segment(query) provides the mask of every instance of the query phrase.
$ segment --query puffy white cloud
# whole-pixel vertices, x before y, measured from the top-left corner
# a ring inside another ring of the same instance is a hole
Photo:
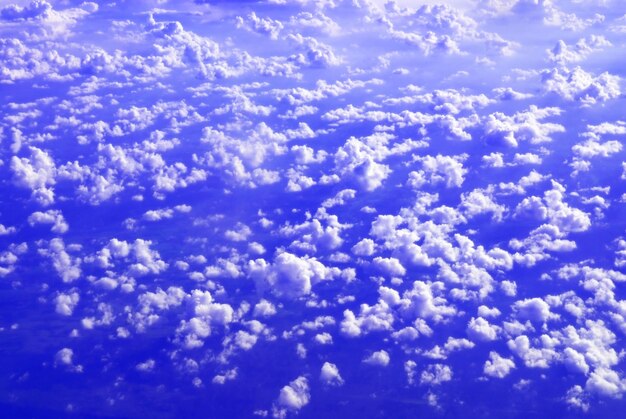
[[[395,318],[393,313],[387,303],[382,298],[379,302],[372,306],[365,304],[361,305],[358,317],[350,310],[343,311],[344,318],[341,322],[340,329],[343,334],[349,337],[356,337],[367,334],[373,331],[391,330]]]
[[[74,291],[73,292],[63,293],[58,294],[55,298],[55,311],[59,314],[66,316],[71,316],[75,308],[80,300],[80,296],[78,292]]]
[[[590,406],[586,399],[587,399],[586,395],[583,389],[580,385],[575,385],[567,391],[565,399],[566,403],[570,406],[580,409],[584,412],[587,412]]]
[[[153,359],[149,359],[145,361],[137,364],[135,368],[136,368],[137,371],[147,373],[147,372],[151,372],[155,369],[156,363]]]
[[[494,307],[491,308],[484,305],[482,305],[478,307],[478,315],[483,318],[487,317],[497,317],[501,315],[501,311],[498,308]]]
[[[39,249],[39,253],[50,258],[51,261],[54,268],[63,281],[67,283],[72,282],[80,278],[82,272],[80,267],[82,262],[80,258],[72,257],[66,250],[65,242],[59,238],[55,238],[49,241],[48,248]]]
[[[281,389],[276,404],[279,409],[283,409],[292,412],[300,410],[310,402],[310,392],[307,378],[303,376],[299,376]],[[279,414],[274,416],[283,416],[278,412],[274,412]]]
[[[496,339],[499,331],[499,327],[492,325],[488,321],[481,317],[476,318],[472,318],[469,322],[467,328],[467,333],[470,338],[474,340],[483,341],[492,341]]]
[[[476,344],[469,340],[464,338],[457,338],[449,337],[443,346],[436,345],[431,349],[429,351],[423,352],[423,356],[431,359],[446,360],[451,353],[463,350],[470,349],[476,346]]]
[[[545,192],[543,199],[538,197],[532,197],[526,198],[516,207],[515,211],[516,217],[527,214],[540,220],[547,220],[553,225],[563,232],[575,232],[586,231],[591,225],[591,221],[589,215],[581,210],[570,206],[564,201],[566,189],[559,183],[552,181],[552,189]]]
[[[213,377],[212,382],[214,384],[222,385],[229,381],[231,381],[237,378],[238,372],[238,368],[235,367],[235,368],[228,370],[221,374],[218,374]]]
[[[421,281],[414,281],[412,288],[403,293],[403,297],[400,303],[401,311],[406,315],[428,319],[432,318],[436,322],[455,315],[457,311],[455,307],[447,304],[446,298],[442,295],[445,288],[441,282],[429,283]]]
[[[168,265],[167,263],[160,259],[160,255],[157,251],[150,248],[153,242],[141,239],[136,239],[132,246],[132,253],[135,259],[136,263],[132,264],[129,271],[131,275],[140,276],[151,274],[157,274],[167,269]]]
[[[176,340],[180,345],[186,349],[192,349],[204,346],[204,340],[211,335],[212,327],[217,326],[225,326],[232,322],[234,318],[234,311],[231,305],[214,302],[213,297],[209,291],[193,290],[186,298],[194,316],[187,320],[182,320],[176,330]],[[239,331],[235,338],[235,343],[241,347],[250,347],[256,343],[256,336],[247,334],[243,331]],[[176,305],[180,300],[173,299],[172,303]],[[161,295],[166,298],[166,303],[169,297]]]
[[[524,362],[527,367],[538,368],[547,368],[557,359],[558,355],[554,347],[553,341],[548,336],[544,335],[546,337],[540,340],[541,347],[532,347],[530,339],[525,335],[521,335],[508,341],[507,344],[510,350],[520,357]]]
[[[322,207],[327,208],[331,208],[335,206],[345,205],[347,201],[354,199],[356,195],[356,191],[352,189],[344,189],[336,194],[333,198],[329,198],[322,203]]]
[[[373,240],[366,238],[360,241],[352,247],[352,253],[358,256],[369,256],[373,255],[376,249],[376,245]]]
[[[154,292],[148,291],[142,294],[137,297],[138,305],[138,310],[134,314],[132,320],[134,326],[140,331],[145,331],[145,329],[155,323],[159,320],[158,312],[170,309],[181,305],[184,300],[186,295],[182,288],[171,286],[165,291],[159,288]]]
[[[257,303],[254,307],[253,313],[255,317],[269,317],[275,315],[277,312],[276,307],[268,300],[263,299]]]
[[[283,24],[279,21],[274,20],[270,18],[264,18],[258,17],[253,11],[245,17],[238,16],[236,19],[237,26],[268,36],[274,40],[278,39],[280,32],[283,28]]]
[[[314,285],[322,281],[331,280],[336,272],[332,269],[327,267],[316,259],[308,257],[299,257],[290,253],[285,252],[276,256],[273,263],[268,263],[263,259],[259,259],[249,262],[248,270],[248,274],[255,282],[258,289],[262,291],[267,290],[281,297],[294,298],[304,296],[310,293]]]
[[[595,51],[601,50],[605,47],[609,47],[613,45],[603,36],[592,35],[588,38],[582,38],[573,45],[571,46],[567,45],[563,40],[559,40],[553,48],[547,52],[550,60],[561,65],[565,65],[586,59],[588,55]]]
[[[403,276],[406,274],[406,270],[399,261],[398,259],[394,258],[387,258],[377,257],[373,259],[373,264],[381,271],[386,274],[390,276]]]
[[[572,71],[565,69],[560,70],[555,68],[550,70],[546,70],[542,75],[542,81],[545,91],[554,93],[567,100],[575,100],[581,102],[583,105],[590,106],[599,101],[607,101],[619,97],[621,93],[620,82],[620,78],[607,72],[595,77],[579,67],[575,67]]]
[[[344,381],[339,372],[338,367],[334,364],[329,362],[325,362],[322,366],[320,374],[320,380],[325,384],[331,386],[339,386],[343,385]]]
[[[552,134],[565,132],[565,126],[556,123],[542,122],[543,119],[556,116],[562,113],[561,109],[553,107],[549,108],[539,108],[532,104],[527,111],[520,111],[511,116],[506,115],[500,112],[493,113],[484,118],[483,124],[483,128],[487,136],[506,145],[513,147],[517,147],[520,141],[527,141],[533,144],[552,142]]]
[[[327,332],[323,332],[316,335],[315,334],[314,340],[317,344],[322,345],[331,345],[333,344],[333,340],[332,335]]]
[[[500,283],[500,289],[501,287],[503,293],[507,296],[512,297],[516,296],[517,292],[517,284],[513,281],[509,281],[505,280]]]
[[[57,367],[63,368],[69,371],[79,373],[83,372],[83,365],[74,365],[74,352],[71,348],[63,348],[56,352],[54,359],[54,365]]]
[[[19,186],[31,189],[33,199],[42,205],[51,205],[54,201],[54,191],[52,187],[56,182],[56,166],[50,154],[35,147],[30,147],[30,158],[19,158],[16,156],[11,157],[11,169],[13,173],[16,184]]]
[[[389,166],[380,162],[391,155],[405,153],[411,149],[398,148],[394,149],[388,148],[388,144],[393,136],[386,133],[376,133],[368,137],[359,138],[353,137],[349,138],[342,147],[338,149],[334,156],[335,170],[337,174],[343,177],[353,177],[362,188],[367,191],[372,191],[382,186],[383,182],[391,173]]]
[[[40,0],[36,1],[33,1],[29,4],[23,7],[15,4],[9,5],[0,10],[0,18],[7,20],[14,20],[18,21],[32,19],[44,19],[49,16],[51,11],[53,10],[51,4],[44,0]]]
[[[497,204],[493,197],[488,191],[476,189],[468,193],[462,195],[461,209],[463,210],[465,216],[471,218],[481,214],[491,214],[494,220],[499,221],[502,219],[506,209],[503,205]]]
[[[316,38],[304,36],[298,33],[299,34],[290,34],[285,38],[295,45],[296,45],[301,52],[293,55],[289,58],[300,65],[315,67],[325,67],[336,66],[341,63],[341,59],[336,56],[332,47],[319,41]]]
[[[150,210],[144,213],[142,218],[147,221],[153,222],[158,221],[165,219],[169,219],[173,217],[174,211],[171,209],[162,209],[158,210]]]
[[[317,151],[310,147],[305,145],[295,145],[291,147],[291,149],[295,156],[296,163],[303,165],[307,165],[312,164],[321,163],[325,161],[328,155],[327,151],[321,150],[317,150]]]
[[[229,240],[237,242],[246,241],[252,233],[251,229],[246,225],[242,223],[237,223],[234,229],[227,230],[225,233],[225,237]]]
[[[513,239],[508,243],[513,249],[518,251],[522,250],[526,253],[516,253],[514,256],[517,263],[526,266],[533,266],[537,263],[550,257],[547,251],[552,252],[567,252],[575,250],[577,247],[576,242],[564,239],[564,234],[556,226],[549,224],[545,224],[531,231],[528,237],[523,240]]]
[[[513,307],[518,317],[523,320],[530,320],[536,322],[545,322],[550,319],[555,318],[555,314],[551,313],[549,304],[540,298],[530,298],[528,299],[520,300],[514,303]]]
[[[574,349],[570,347],[566,347],[563,352],[564,359],[563,360],[564,365],[569,369],[575,372],[579,372],[585,374],[587,374],[589,370],[589,367],[585,359],[585,356]]]
[[[507,376],[514,367],[515,369],[515,364],[512,359],[504,358],[494,351],[489,352],[489,360],[486,361],[484,365],[483,372],[485,375],[496,378],[503,378]]]
[[[616,140],[612,140],[601,143],[593,139],[589,139],[577,144],[572,147],[574,154],[581,158],[592,158],[597,156],[604,157],[608,157],[614,154],[619,153],[622,149],[622,143]]]
[[[585,390],[591,393],[615,398],[621,398],[622,394],[626,391],[626,380],[622,379],[616,371],[606,368],[600,368],[593,371],[590,375],[585,385]]]
[[[8,227],[2,224],[0,224],[0,236],[1,236],[13,234],[18,230],[15,227],[11,226]]]
[[[436,156],[427,156],[419,159],[422,164],[422,170],[409,173],[409,179],[407,183],[412,187],[418,189],[425,185],[436,185],[443,183],[447,188],[456,187],[461,187],[464,181],[464,176],[467,172],[462,163],[466,156],[458,156],[454,157],[438,155]]]
[[[383,350],[379,350],[381,351],[376,351],[370,354],[370,355],[363,359],[363,363],[375,366],[386,367],[390,361],[390,357],[387,351]]]
[[[31,214],[28,218],[28,223],[32,226],[39,224],[52,224],[51,231],[55,233],[62,234],[68,231],[69,227],[61,211],[57,210],[48,210],[44,212],[38,211]]]
[[[453,376],[452,370],[449,366],[442,364],[431,364],[424,370],[420,376],[420,384],[425,385],[439,385],[445,382],[451,381]]]

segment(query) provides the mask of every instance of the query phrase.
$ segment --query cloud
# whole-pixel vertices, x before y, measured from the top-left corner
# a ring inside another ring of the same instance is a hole
[[[310,400],[310,392],[307,378],[303,376],[299,376],[281,389],[276,404],[276,409],[274,413],[274,417],[283,417],[288,412],[298,411],[308,404]]]
[[[344,382],[342,378],[336,365],[328,362],[325,362],[322,366],[320,374],[320,380],[325,384],[329,386],[341,386]]]
[[[54,201],[54,191],[52,187],[56,182],[55,178],[56,168],[54,161],[49,154],[35,147],[30,147],[30,158],[19,158],[16,156],[11,157],[11,166],[16,184],[22,187],[28,188],[32,190],[32,198],[40,204],[44,206],[51,205]]]
[[[262,291],[267,290],[281,297],[291,298],[295,298],[307,295],[311,292],[313,285],[326,280],[331,280],[333,277],[333,270],[329,268],[314,258],[304,257],[299,257],[293,254],[285,252],[276,256],[273,263],[268,263],[263,259],[258,259],[250,262],[248,267],[249,275],[255,282],[258,289]]]
[[[56,352],[54,359],[54,363],[55,367],[62,368],[70,372],[83,373],[83,365],[74,365],[74,352],[71,348],[63,348]]]
[[[5,7],[0,10],[0,17],[7,20],[23,20],[39,18],[46,18],[53,7],[47,1],[41,0],[33,0],[31,3],[23,7],[14,4]]]
[[[483,371],[485,375],[495,378],[504,378],[515,368],[515,364],[513,360],[506,358],[501,357],[497,352],[491,351],[489,354],[489,359],[485,362]]]
[[[433,386],[434,385],[439,385],[445,382],[451,381],[453,376],[453,372],[449,366],[442,364],[431,364],[424,370],[420,376],[420,384],[425,385]]]
[[[566,100],[575,100],[580,102],[585,106],[590,106],[599,101],[606,101],[614,99],[620,96],[621,92],[620,83],[620,78],[607,72],[605,72],[596,77],[579,67],[575,67],[574,69],[570,70],[565,69],[561,70],[557,69],[547,70],[542,73],[542,81],[545,91],[550,93],[554,93]]]
[[[367,357],[363,359],[363,363],[375,366],[386,367],[390,362],[390,357],[388,353],[384,350],[379,350],[381,351],[376,351]]]
[[[66,316],[71,316],[75,308],[80,300],[80,296],[78,292],[74,291],[66,294],[61,293],[55,297],[55,302],[56,306],[55,311],[59,314]]]
[[[414,171],[409,174],[409,179],[408,183],[412,188],[420,189],[425,185],[434,186],[443,183],[447,188],[456,187],[461,187],[464,181],[464,176],[467,172],[462,163],[466,156],[460,156],[454,157],[438,155],[436,156],[427,156],[420,159],[424,168],[420,171]]]
[[[552,50],[547,51],[550,60],[561,65],[566,65],[585,60],[587,56],[596,51],[601,50],[605,47],[610,47],[613,45],[603,36],[592,35],[588,38],[582,38],[572,46],[567,45],[564,41],[559,40]]]
[[[28,223],[32,226],[39,224],[52,224],[51,232],[61,234],[65,233],[70,229],[61,211],[57,210],[49,210],[44,212],[38,211],[31,214],[28,218]]]
[[[498,335],[499,329],[497,326],[491,325],[488,321],[481,317],[476,318],[472,318],[468,324],[467,331],[468,336],[473,340],[482,341],[492,341],[496,339]]]
[[[68,283],[79,279],[82,273],[81,268],[81,259],[76,257],[72,257],[66,250],[65,242],[59,238],[53,238],[48,244],[47,248],[38,249],[40,254],[48,257],[51,261],[53,267],[61,278],[63,282]]]
[[[514,303],[513,307],[518,317],[523,320],[529,320],[537,322],[545,322],[555,317],[550,311],[550,307],[546,302],[539,298],[532,298],[523,300],[521,300]]]

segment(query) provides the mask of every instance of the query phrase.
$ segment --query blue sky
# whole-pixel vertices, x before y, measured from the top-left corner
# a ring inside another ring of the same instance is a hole
[[[626,254],[626,177],[624,101],[626,10],[619,0],[473,0],[446,2],[341,0],[253,1],[37,1],[0,2],[0,349],[0,410],[4,417],[296,417],[601,418],[616,414],[626,392],[624,361]]]

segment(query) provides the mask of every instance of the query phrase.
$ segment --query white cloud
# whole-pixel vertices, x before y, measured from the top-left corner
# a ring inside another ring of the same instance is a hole
[[[484,365],[483,371],[485,375],[496,378],[504,378],[509,374],[511,370],[515,368],[515,362],[511,359],[505,358],[500,356],[497,352],[491,351],[489,354],[489,360],[486,361]]]
[[[316,259],[307,257],[298,257],[293,254],[285,252],[276,256],[273,263],[268,263],[263,259],[258,259],[250,262],[248,268],[250,277],[255,280],[259,291],[267,290],[281,297],[294,298],[303,296],[310,293],[314,285],[322,281],[333,279],[333,270],[327,267]]]
[[[80,373],[83,372],[83,366],[74,364],[74,351],[70,348],[65,347],[61,349],[55,354],[54,361],[55,366],[66,369],[68,371]]]
[[[65,250],[67,249],[63,240],[59,238],[55,238],[49,241],[48,248],[39,249],[40,254],[49,257],[54,268],[63,281],[67,283],[72,282],[80,278],[82,272],[80,267],[82,262],[80,258],[73,257]]]
[[[151,372],[155,369],[156,363],[153,359],[149,359],[145,361],[137,364],[135,368],[136,368],[137,371],[147,373],[147,372]]]
[[[320,380],[325,384],[331,386],[341,386],[344,382],[342,378],[336,365],[328,362],[325,362],[322,366],[320,374]]]
[[[74,291],[66,294],[65,293],[61,293],[56,296],[54,301],[56,306],[55,311],[59,314],[66,316],[71,316],[75,308],[80,300],[80,296],[78,292]]]
[[[522,320],[530,320],[536,322],[545,322],[556,316],[550,311],[550,306],[543,300],[539,298],[528,298],[530,299],[520,300],[514,303],[513,307],[518,317]]]
[[[626,381],[619,376],[617,372],[607,368],[599,368],[591,373],[585,385],[585,390],[591,393],[615,398],[621,398],[622,394],[626,391]]]
[[[420,377],[420,384],[425,385],[439,385],[445,382],[451,381],[453,376],[452,370],[449,366],[442,364],[431,364],[423,371]]]
[[[381,351],[376,351],[370,354],[370,355],[363,359],[363,363],[375,366],[386,367],[390,361],[390,357],[388,353],[384,350],[379,350]]]
[[[453,157],[438,155],[436,157],[428,156],[420,158],[422,165],[422,170],[409,173],[408,185],[419,190],[423,185],[436,185],[443,183],[447,188],[456,187],[461,187],[464,181],[464,176],[468,172],[463,166],[462,162],[467,156],[457,156]]]
[[[283,409],[290,412],[298,411],[308,404],[310,400],[310,392],[307,378],[303,376],[300,376],[281,389],[276,404],[279,409]],[[275,416],[283,417],[284,413],[279,412],[275,412]]]
[[[483,341],[492,341],[496,339],[499,331],[499,327],[492,325],[488,321],[481,317],[476,318],[472,318],[468,324],[467,329],[467,333],[470,338],[474,340]]]
[[[591,227],[591,221],[589,215],[579,209],[570,206],[564,201],[566,189],[559,183],[552,181],[552,189],[545,192],[543,199],[538,197],[532,197],[526,198],[516,207],[515,212],[516,216],[529,215],[540,220],[547,220],[553,225],[563,232],[576,232],[585,231]]]
[[[19,158],[16,156],[11,157],[11,167],[16,184],[19,186],[31,189],[33,199],[42,205],[46,206],[54,203],[54,191],[52,187],[56,182],[56,166],[51,156],[46,152],[34,147],[30,147],[30,158]]]
[[[381,271],[386,274],[390,276],[403,276],[406,274],[406,270],[399,261],[395,258],[387,258],[377,257],[373,259],[373,264]]]
[[[51,231],[55,233],[62,234],[68,231],[69,227],[61,211],[57,210],[48,210],[44,212],[38,211],[31,214],[28,218],[28,223],[32,226],[39,224],[52,224]]]
[[[620,78],[607,72],[603,73],[596,77],[579,67],[575,67],[572,71],[565,69],[560,70],[555,68],[550,70],[546,70],[542,75],[542,82],[546,92],[554,93],[567,100],[573,101],[574,100],[581,102],[584,106],[590,106],[599,101],[603,102],[619,97],[621,93]]]

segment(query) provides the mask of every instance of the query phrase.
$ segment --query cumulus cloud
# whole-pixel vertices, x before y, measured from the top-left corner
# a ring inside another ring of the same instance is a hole
[[[375,366],[386,367],[390,362],[390,357],[387,351],[383,350],[373,352],[371,355],[370,355],[363,359],[364,363]]]
[[[55,178],[56,174],[56,166],[51,156],[46,152],[35,147],[30,147],[30,157],[19,158],[16,156],[11,157],[11,167],[16,184],[19,186],[31,189],[33,199],[42,205],[46,206],[54,203],[54,191],[53,186],[56,182]]]
[[[303,376],[300,376],[281,389],[276,403],[274,415],[276,417],[283,417],[288,412],[294,412],[298,411],[308,404],[310,400],[310,392],[307,378]]]
[[[56,306],[55,311],[59,314],[66,316],[71,316],[75,308],[80,300],[80,296],[78,292],[74,291],[66,294],[62,293],[56,296],[54,301]]]
[[[574,69],[570,70],[565,69],[561,70],[557,69],[547,70],[542,74],[542,82],[546,92],[554,93],[567,100],[575,100],[586,106],[592,105],[599,101],[603,102],[619,97],[621,93],[620,78],[607,72],[601,74],[595,77],[579,67],[575,67]]]
[[[320,380],[325,384],[331,386],[339,386],[343,385],[344,381],[339,373],[338,367],[334,364],[327,362],[325,362],[322,366],[320,374]]]
[[[427,367],[422,373],[420,377],[420,384],[425,385],[439,385],[445,382],[451,381],[453,376],[453,372],[449,366],[442,364],[432,364]]]
[[[489,354],[489,359],[485,362],[483,370],[484,374],[491,377],[496,378],[504,378],[515,368],[515,364],[513,360],[500,356],[497,352],[491,351]]]
[[[61,211],[57,210],[49,210],[44,212],[38,211],[33,213],[28,217],[28,221],[31,226],[39,224],[52,224],[51,231],[55,233],[62,234],[68,231],[69,227]]]
[[[259,290],[263,291],[267,290],[279,296],[289,298],[295,298],[307,295],[311,292],[313,286],[321,281],[332,280],[337,271],[326,266],[314,258],[304,257],[299,257],[293,254],[285,252],[276,256],[273,263],[269,263],[262,259],[258,259],[250,262],[248,267],[249,275],[255,282]]]
[[[70,348],[65,347],[57,351],[54,357],[54,363],[55,367],[62,368],[68,371],[73,372],[79,373],[83,372],[83,366],[74,363],[74,351]]]

